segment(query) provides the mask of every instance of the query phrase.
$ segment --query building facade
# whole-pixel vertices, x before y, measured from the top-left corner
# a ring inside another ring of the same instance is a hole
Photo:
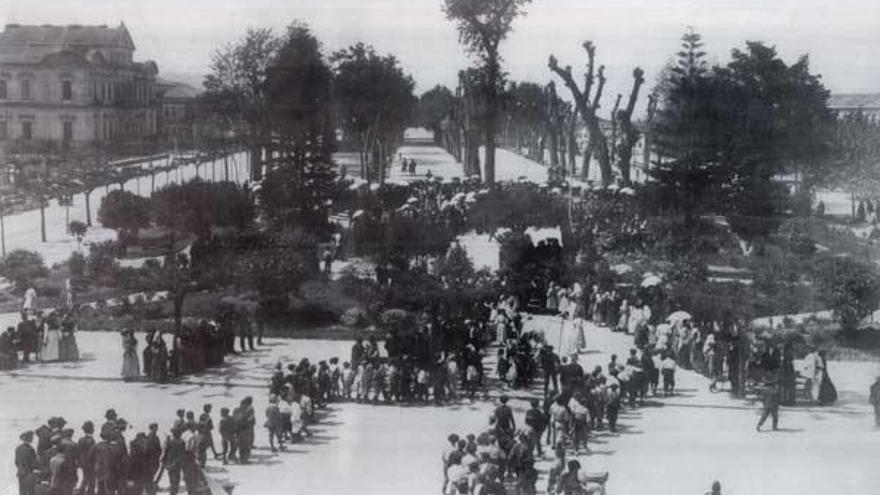
[[[840,117],[850,114],[860,112],[864,115],[871,118],[880,119],[880,92],[873,94],[832,94],[828,101],[828,107]]]
[[[161,87],[156,84],[158,68],[153,61],[137,62],[132,58],[136,47],[124,23],[116,27],[71,25],[65,26],[7,24],[0,36],[0,143],[50,142],[64,146],[78,146],[99,143],[124,144],[157,139],[160,134],[158,114],[160,110]]]
[[[187,84],[160,80],[159,84],[161,88],[161,110],[158,116],[161,132],[161,136],[164,142],[176,147],[187,147],[193,145],[197,134],[197,100],[200,93],[199,90]]]

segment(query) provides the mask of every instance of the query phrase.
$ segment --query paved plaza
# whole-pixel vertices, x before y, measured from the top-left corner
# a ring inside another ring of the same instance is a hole
[[[589,470],[610,470],[609,493],[702,494],[715,478],[722,481],[725,493],[867,493],[880,487],[880,475],[873,465],[880,432],[875,431],[866,396],[868,385],[879,369],[877,363],[830,362],[829,371],[838,384],[841,400],[832,408],[799,407],[782,409],[780,432],[755,433],[758,406],[723,393],[709,393],[704,377],[680,370],[676,397],[650,398],[644,407],[622,412],[620,433],[598,432],[590,438],[591,455],[579,457]],[[501,389],[492,387],[489,399],[444,406],[377,406],[335,402],[322,415],[311,438],[275,455],[269,451],[266,431],[257,427],[257,449],[253,464],[224,466],[210,460],[207,473],[220,481],[234,485],[238,494],[307,493],[438,493],[443,480],[438,461],[449,432],[464,434],[483,430]],[[258,351],[229,359],[226,367],[187,379],[179,384],[123,383],[118,377],[123,358],[117,333],[80,333],[78,338],[83,360],[77,363],[36,365],[0,375],[0,432],[0,487],[14,487],[13,453],[18,432],[45,422],[52,415],[62,415],[76,428],[87,419],[98,421],[106,408],[113,407],[133,425],[128,439],[154,420],[167,433],[178,407],[198,411],[205,402],[215,407],[233,406],[246,395],[253,395],[260,425],[268,397],[266,385],[274,364],[309,357],[312,361],[337,356],[347,359],[351,341],[269,339]],[[607,364],[610,353],[624,354],[631,344],[631,337],[592,326],[587,333],[588,351],[579,357],[585,369]],[[528,327],[545,331],[548,342],[558,339],[558,319],[536,315],[526,322]],[[533,391],[509,391],[519,421]],[[539,492],[545,489],[549,458],[539,462]],[[798,471],[798,476],[781,475]]]

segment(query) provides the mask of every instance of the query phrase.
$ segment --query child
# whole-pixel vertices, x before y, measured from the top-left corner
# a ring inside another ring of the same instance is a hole
[[[331,374],[329,367],[325,361],[319,361],[319,369],[317,377],[318,392],[317,396],[318,407],[325,407],[330,398],[331,390]]]
[[[386,390],[388,394],[386,397],[386,402],[395,401],[401,401],[400,371],[397,365],[392,362],[389,366],[386,375]]]
[[[365,378],[366,372],[366,365],[363,361],[357,365],[357,369],[355,373],[354,383],[355,393],[355,400],[360,403],[366,395],[366,388],[367,386]]]
[[[560,446],[565,446],[567,442],[569,430],[572,420],[571,413],[566,406],[566,402],[564,397],[560,395],[550,408],[550,412],[552,439],[550,444]]]
[[[385,384],[385,380],[387,372],[386,366],[378,361],[376,361],[373,366],[373,403],[378,405],[381,395],[387,403],[388,393]]]
[[[474,363],[470,363],[467,367],[466,372],[466,379],[467,389],[469,396],[471,402],[474,402],[477,389],[479,385],[479,371]]]
[[[450,456],[455,452],[459,450],[457,446],[459,439],[459,435],[452,433],[447,438],[449,445],[443,453],[441,458],[441,462],[444,480],[443,484],[442,493],[446,493],[449,481],[448,476],[448,472]]]
[[[621,400],[619,387],[617,382],[612,381],[610,385],[606,390],[606,415],[608,420],[609,430],[616,433],[617,429],[616,428],[618,415],[620,408]]]
[[[332,357],[329,362],[330,362],[330,374],[331,382],[330,395],[333,400],[338,400],[340,397],[340,387],[341,371],[339,365],[339,357]]]
[[[231,416],[229,408],[225,407],[220,409],[221,418],[219,424],[219,430],[221,438],[222,451],[220,455],[224,465],[228,464],[227,460],[236,460],[235,451],[236,453],[236,425]]]
[[[203,404],[203,412],[199,418],[199,424],[203,429],[204,435],[204,439],[206,443],[205,447],[210,449],[215,459],[219,456],[215,448],[213,437],[214,424],[211,416],[212,408],[212,404]]]
[[[314,418],[314,412],[313,403],[311,399],[308,394],[301,394],[299,403],[302,408],[303,425],[305,425],[312,422]]]
[[[507,356],[505,349],[503,347],[498,349],[497,358],[497,367],[498,377],[500,381],[506,384],[508,380],[508,375],[510,371],[510,362]]]
[[[663,390],[665,396],[674,395],[675,379],[675,372],[677,365],[673,357],[673,353],[671,351],[667,351],[663,360],[662,359],[661,367],[663,379]]]
[[[417,400],[424,402],[427,402],[429,398],[428,384],[429,376],[427,370],[423,368],[419,368],[417,372],[416,378],[417,384]]]
[[[446,364],[447,379],[446,383],[449,400],[456,401],[458,397],[458,384],[460,379],[458,371],[458,365],[453,355],[449,357]]]
[[[349,401],[351,400],[352,388],[355,378],[353,369],[351,367],[350,363],[346,361],[343,364],[343,369],[341,373],[342,385],[342,396],[344,400]]]

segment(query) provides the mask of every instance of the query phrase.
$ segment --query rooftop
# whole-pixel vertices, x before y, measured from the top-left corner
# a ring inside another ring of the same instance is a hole
[[[880,93],[868,93],[864,94],[832,94],[829,99],[828,104],[829,108],[834,109],[856,109],[860,108],[871,109],[876,109],[880,108]]]
[[[135,46],[131,37],[124,23],[120,23],[118,27],[109,27],[105,25],[86,26],[77,24],[67,25],[33,25],[7,24],[0,34],[0,48],[6,48],[28,46],[103,47],[116,47],[134,50]]]

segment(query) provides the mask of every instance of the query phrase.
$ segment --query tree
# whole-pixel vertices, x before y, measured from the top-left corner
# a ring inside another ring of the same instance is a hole
[[[692,225],[698,206],[711,208],[718,196],[720,185],[729,180],[729,171],[724,164],[723,143],[728,132],[725,126],[732,119],[729,114],[733,109],[725,106],[726,97],[723,82],[710,71],[704,59],[705,55],[700,35],[691,30],[683,35],[681,50],[676,61],[668,66],[661,76],[657,89],[659,105],[652,129],[653,143],[660,158],[648,172],[666,189],[667,206],[682,212],[688,225]]]
[[[16,289],[22,291],[27,289],[32,283],[34,279],[45,277],[49,274],[42,257],[36,252],[27,251],[18,249],[10,252],[0,260],[0,274],[15,285]]]
[[[98,214],[98,220],[104,227],[118,230],[121,247],[125,252],[129,240],[137,237],[137,231],[150,225],[150,201],[131,192],[115,190],[109,193],[102,199]]]
[[[787,210],[787,191],[772,180],[779,174],[797,172],[804,175],[804,187],[809,190],[823,172],[821,165],[830,150],[830,133],[833,116],[826,105],[830,92],[821,84],[820,77],[809,73],[809,60],[807,56],[801,56],[795,64],[788,65],[778,57],[776,49],[758,42],[747,42],[745,50],[733,49],[730,63],[724,68],[715,71],[722,80],[729,96],[728,104],[734,111],[727,113],[732,117],[727,123],[730,135],[723,149],[726,161],[731,171],[731,180],[727,182],[723,195],[731,207],[731,214],[749,217],[752,228],[765,226],[757,235],[762,238],[775,231],[780,223],[774,219]]]
[[[846,336],[852,336],[853,332],[857,330],[861,320],[877,308],[880,303],[880,280],[873,265],[862,263],[848,257],[834,257],[823,261],[818,267],[814,280],[819,287],[821,298],[834,312],[840,322],[842,330]]]
[[[276,231],[263,234],[247,243],[245,248],[236,256],[233,268],[237,285],[258,290],[260,301],[271,306],[285,307],[290,295],[298,293],[301,283],[319,273],[317,249],[313,237],[299,228],[285,231]]]
[[[484,129],[485,135],[486,157],[484,182],[492,185],[495,180],[495,155],[497,120],[499,112],[498,94],[503,88],[503,75],[501,69],[500,43],[511,33],[513,20],[525,14],[524,8],[531,0],[444,0],[444,11],[448,20],[456,22],[460,41],[471,54],[476,57],[485,77],[485,83],[481,88],[484,92],[486,108]]]
[[[638,67],[633,70],[633,85],[631,89],[626,107],[619,110],[615,107],[612,118],[615,124],[619,126],[621,133],[620,139],[615,139],[614,144],[616,151],[617,167],[624,185],[628,187],[631,183],[631,162],[633,150],[641,134],[632,123],[632,117],[641,87],[644,83],[644,71]],[[617,99],[618,103],[622,95],[618,95]]]
[[[405,128],[412,121],[418,100],[413,94],[414,82],[410,76],[404,73],[396,58],[391,55],[379,56],[371,46],[358,43],[345,49],[335,52],[330,58],[334,73],[333,94],[340,122],[345,133],[358,146],[363,178],[383,183],[387,165],[402,140]]]
[[[434,270],[437,277],[441,279],[447,287],[454,289],[464,289],[473,285],[476,279],[476,272],[470,259],[466,251],[459,243],[455,242],[449,249],[445,256],[441,257],[436,261]]]
[[[244,136],[250,151],[250,164],[252,180],[259,181],[262,175],[262,152],[271,134],[268,128],[268,119],[269,109],[266,96],[266,81],[269,68],[275,61],[281,42],[269,29],[249,29],[243,38],[217,51],[212,58],[211,73],[205,77],[204,85],[206,90],[201,99],[208,113],[214,115],[217,122],[223,122],[223,127],[236,134]]]
[[[762,239],[775,230],[779,223],[777,217],[787,210],[787,193],[774,182],[776,175],[798,171],[804,174],[806,188],[816,183],[823,172],[819,164],[829,151],[831,115],[827,107],[828,92],[822,85],[818,76],[810,74],[808,58],[802,57],[794,64],[788,65],[778,57],[775,49],[758,42],[747,42],[745,50],[734,49],[729,64],[706,69],[699,35],[690,31],[683,38],[683,46],[675,66],[669,67],[658,91],[662,101],[654,130],[656,146],[661,158],[651,172],[660,183],[669,190],[688,218],[692,218],[698,204],[726,215],[734,231],[751,241]]]
[[[845,115],[833,124],[833,141],[834,149],[829,161],[830,169],[823,179],[823,184],[830,187],[843,186],[854,192],[854,196],[863,199],[880,197],[880,120],[868,116],[860,110]]]
[[[173,233],[190,233],[196,235],[201,241],[210,238],[212,227],[227,227],[244,228],[250,224],[253,214],[253,207],[247,191],[241,186],[229,182],[211,183],[196,179],[183,184],[173,184],[160,189],[153,194],[149,202],[151,216],[157,225],[171,229]]]
[[[419,100],[417,121],[419,126],[431,130],[433,134],[434,143],[448,150],[451,148],[450,141],[454,138],[448,135],[448,129],[445,125],[451,119],[455,103],[455,96],[450,89],[442,85],[438,85],[421,95]]]
[[[277,60],[268,68],[267,95],[272,110],[270,116],[274,134],[266,180],[258,192],[262,206],[269,219],[279,225],[299,225],[316,232],[327,230],[329,209],[337,190],[336,173],[332,158],[335,142],[334,126],[331,117],[331,85],[332,73],[321,52],[320,44],[306,25],[294,23],[288,29],[278,53]]]
[[[83,222],[77,220],[73,220],[68,225],[68,233],[73,236],[77,239],[78,246],[81,248],[82,239],[86,234],[88,230],[88,226]]]
[[[579,87],[573,78],[571,66],[560,67],[556,58],[551,54],[548,63],[549,68],[561,78],[570,91],[578,113],[586,125],[589,137],[588,145],[584,153],[582,169],[582,176],[586,178],[589,168],[590,160],[595,152],[599,166],[603,184],[610,185],[613,178],[610,153],[607,138],[601,128],[597,112],[606,82],[604,71],[604,66],[595,67],[595,45],[590,41],[585,41],[582,45],[587,54],[588,61],[583,88]]]

